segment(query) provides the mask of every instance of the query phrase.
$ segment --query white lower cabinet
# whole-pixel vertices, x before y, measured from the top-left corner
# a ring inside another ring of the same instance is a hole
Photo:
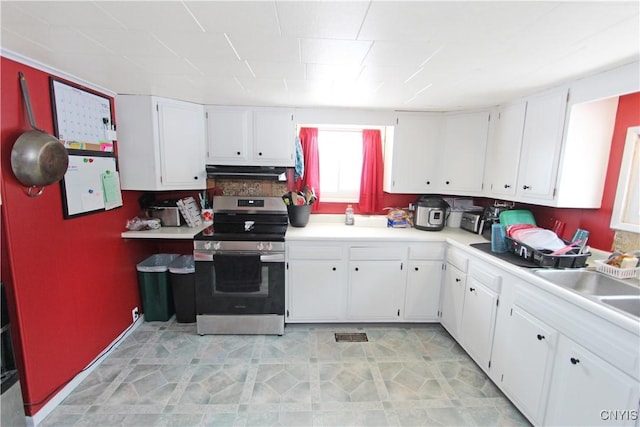
[[[373,242],[360,246],[356,242],[318,243],[311,241],[287,242],[287,299],[286,322],[302,322],[437,322],[439,306],[444,248],[444,242],[412,242],[393,245],[382,242]]]
[[[404,300],[406,253],[406,248],[398,247],[351,247],[350,251],[347,314],[348,319],[368,321],[382,320],[393,321],[399,320],[401,304]]]
[[[347,272],[346,247],[341,245],[303,244],[289,244],[287,248],[288,255],[287,268],[287,304],[286,317],[287,321],[295,322],[314,321],[321,322],[342,321],[346,316],[346,294]]]
[[[289,310],[287,310],[287,319],[302,321],[308,320],[325,321],[338,321],[344,318],[345,312],[344,295],[345,291],[344,286],[347,277],[346,264],[340,260],[298,260],[289,262],[289,282],[296,284],[289,287]]]
[[[567,337],[560,336],[550,390],[548,406],[544,425],[606,425],[637,426],[638,415],[637,411],[640,398],[640,383],[582,346]]]
[[[445,328],[454,338],[458,339],[463,307],[466,283],[466,273],[449,263],[447,263],[442,288],[442,299],[440,312],[441,322]]]
[[[404,274],[401,261],[353,261],[349,262],[348,310],[347,314],[349,319],[370,321],[375,320],[387,320],[394,321],[399,319]]]
[[[440,286],[442,274],[442,261],[409,261],[408,264],[406,289],[404,307],[404,318],[407,320],[424,321],[438,321],[438,312],[440,297]]]
[[[504,329],[505,336],[501,337],[508,347],[502,366],[499,385],[518,406],[522,412],[537,424],[542,424],[549,382],[551,377],[554,356],[558,338],[558,334],[556,330],[517,305],[512,307],[504,321],[509,324]]]

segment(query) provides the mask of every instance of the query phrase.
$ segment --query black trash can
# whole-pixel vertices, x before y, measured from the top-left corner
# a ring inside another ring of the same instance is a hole
[[[170,280],[175,308],[176,320],[179,323],[192,323],[196,321],[195,298],[195,274],[194,257],[191,255],[182,255],[171,262],[169,266]]]
[[[175,311],[173,297],[170,287],[169,280],[168,266],[174,260],[180,256],[177,254],[155,254],[145,260],[137,265],[138,279],[145,321],[167,321],[172,317]]]
[[[300,205],[296,206],[292,205],[287,205],[288,216],[290,224],[295,227],[305,227],[309,220],[312,205]]]

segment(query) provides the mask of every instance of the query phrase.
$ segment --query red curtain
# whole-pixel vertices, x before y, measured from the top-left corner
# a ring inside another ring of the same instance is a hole
[[[320,199],[320,184],[319,161],[318,138],[318,128],[301,128],[299,135],[304,158],[304,177],[296,183],[296,190],[301,191],[306,187],[314,190],[318,201],[311,207],[314,212],[318,207]]]
[[[363,130],[363,161],[359,202],[359,213],[372,214],[380,213],[383,208],[383,162],[381,134],[379,130]]]

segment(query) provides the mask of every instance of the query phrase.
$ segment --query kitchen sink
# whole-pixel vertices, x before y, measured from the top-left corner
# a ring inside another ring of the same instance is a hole
[[[602,297],[598,299],[605,304],[609,305],[637,317],[640,317],[640,297],[632,296],[614,296],[610,297]]]
[[[539,269],[533,269],[534,273],[559,286],[573,290],[583,294],[600,297],[609,296],[634,296],[640,298],[640,287],[616,279],[595,271],[589,270],[561,270]]]

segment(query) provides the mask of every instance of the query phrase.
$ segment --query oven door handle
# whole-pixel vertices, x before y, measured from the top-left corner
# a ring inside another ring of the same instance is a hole
[[[265,263],[285,262],[285,255],[282,253],[277,253],[275,254],[266,254],[260,255],[260,261]],[[214,261],[214,255],[223,252],[199,251],[194,251],[194,261]],[[224,252],[228,254],[228,252]]]
[[[283,262],[285,261],[285,256],[282,252],[278,254],[271,254],[261,255],[260,257],[260,261],[264,263],[268,263]]]

